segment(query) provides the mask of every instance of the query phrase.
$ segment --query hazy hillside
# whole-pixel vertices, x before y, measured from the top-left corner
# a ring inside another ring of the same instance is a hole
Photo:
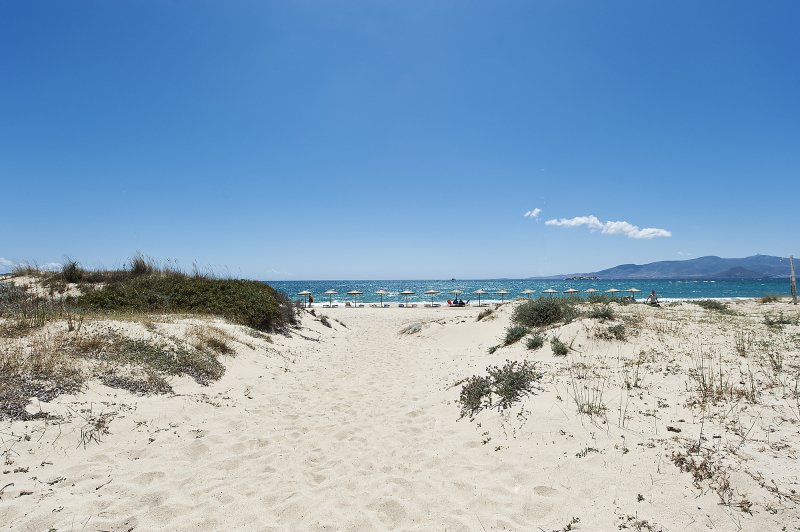
[[[551,277],[552,278],[562,278],[568,276],[597,276],[603,279],[635,279],[706,278],[733,278],[790,277],[790,267],[788,258],[763,255],[755,255],[750,257],[740,258],[722,258],[714,256],[701,257],[694,259],[675,261],[662,261],[642,265],[630,264],[625,264],[595,272],[578,273]]]

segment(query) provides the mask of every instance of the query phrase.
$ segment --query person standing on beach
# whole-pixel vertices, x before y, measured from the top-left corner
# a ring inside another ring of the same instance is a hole
[[[313,303],[313,295],[309,295],[308,299],[308,303],[309,307],[311,307]]]

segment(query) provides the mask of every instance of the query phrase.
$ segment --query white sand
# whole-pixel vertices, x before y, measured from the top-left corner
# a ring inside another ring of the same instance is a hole
[[[734,325],[703,322],[710,313],[689,304],[667,309],[625,307],[639,316],[641,333],[625,342],[592,339],[593,329],[608,326],[588,319],[547,332],[575,342],[568,358],[553,358],[549,345],[533,352],[518,344],[487,354],[509,323],[512,305],[503,306],[490,321],[475,322],[479,308],[355,308],[315,309],[331,318],[331,329],[305,314],[301,328],[287,337],[273,334],[274,345],[244,335],[242,327],[216,324],[241,340],[236,357],[225,357],[226,375],[206,388],[187,378],[171,380],[176,395],[141,397],[92,382],[84,393],[30,406],[66,416],[61,426],[41,421],[0,423],[1,445],[12,463],[3,467],[0,504],[0,530],[432,530],[563,530],[575,517],[574,530],[649,530],[799,530],[797,452],[800,440],[796,402],[788,389],[766,391],[757,405],[738,399],[704,409],[689,406],[691,352],[712,352],[724,356],[726,376],[749,360],[732,352]],[[545,375],[537,391],[507,411],[485,410],[472,419],[459,419],[459,381],[474,374],[486,375],[486,366],[524,359],[537,360]],[[669,457],[699,438],[702,425],[703,447],[727,473],[731,487],[727,506],[714,489],[715,478],[693,486],[691,473],[681,472]],[[602,385],[605,417],[579,416],[573,401],[576,388]],[[641,373],[642,387],[628,391],[621,385],[624,362],[650,347],[657,350]],[[79,444],[88,411],[115,414],[101,443]],[[750,302],[733,305],[754,315],[747,323],[764,336],[763,307]],[[797,327],[787,326],[781,333],[788,343],[785,365],[798,357]],[[593,365],[596,378],[570,378],[569,364]],[[401,329],[412,322],[425,324],[418,334],[399,335]],[[159,331],[177,332],[186,324],[158,324]],[[752,503],[749,514],[736,505],[744,498]],[[139,324],[129,324],[132,333],[145,331]]]

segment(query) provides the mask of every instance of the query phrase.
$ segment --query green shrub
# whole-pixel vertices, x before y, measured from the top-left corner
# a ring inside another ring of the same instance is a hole
[[[760,302],[763,303],[769,303],[778,302],[780,298],[776,295],[770,294],[763,296],[760,298]]]
[[[512,315],[512,322],[521,325],[531,328],[537,328],[546,326],[563,321],[565,318],[570,320],[575,317],[576,313],[573,301],[562,298],[542,298],[542,299],[526,301],[515,308]]]
[[[487,367],[488,376],[474,376],[467,380],[462,388],[459,400],[461,404],[461,417],[468,415],[473,416],[485,408],[496,407],[505,410],[522,397],[532,391],[533,383],[541,379],[542,375],[536,371],[534,363],[528,362],[507,361],[503,367],[491,366]],[[497,402],[492,402],[493,394],[499,398]]]
[[[601,322],[605,322],[607,320],[613,320],[615,316],[614,309],[607,304],[592,309],[589,313],[589,317],[601,320]]]
[[[557,337],[553,336],[551,340],[551,348],[554,356],[566,356],[569,351],[569,347]]]
[[[503,341],[503,346],[511,345],[517,342],[531,332],[529,328],[522,325],[512,325],[506,329],[506,333],[505,337]]]
[[[540,348],[544,345],[544,338],[540,335],[537,334],[532,337],[528,338],[526,345],[527,349],[532,350],[536,350]]]
[[[491,405],[492,382],[490,377],[486,377],[472,376],[462,387],[459,400],[461,404],[461,417],[468,415],[473,416],[484,408],[485,402]]]
[[[586,302],[593,304],[607,304],[611,302],[611,298],[609,295],[605,294],[592,293],[587,297]]]
[[[260,330],[272,330],[297,323],[296,310],[292,306],[287,295],[263,283],[256,281],[191,277],[181,275],[155,276],[139,277],[108,285],[99,291],[81,296],[77,300],[78,305],[91,309],[105,311],[115,311],[189,313],[223,316],[231,321]]]

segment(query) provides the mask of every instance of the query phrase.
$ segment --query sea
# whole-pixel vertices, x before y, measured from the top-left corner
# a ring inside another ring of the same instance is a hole
[[[383,296],[383,303],[422,303],[426,302],[443,303],[455,297],[453,290],[462,290],[458,297],[465,302],[478,303],[478,295],[472,292],[481,289],[490,293],[480,296],[481,303],[494,303],[519,298],[560,297],[569,288],[577,289],[584,298],[589,294],[584,291],[592,288],[604,292],[612,288],[624,291],[615,294],[615,298],[634,295],[637,300],[644,299],[654,290],[660,302],[669,302],[698,299],[737,300],[757,298],[767,295],[791,296],[790,279],[705,280],[655,280],[651,279],[633,280],[575,280],[569,281],[496,279],[492,280],[417,280],[309,281],[263,281],[276,289],[285,292],[294,300],[304,300],[303,296],[295,295],[307,289],[314,297],[313,307],[331,303],[342,305],[347,301],[369,304],[381,302],[381,297],[374,291],[383,290],[389,293]],[[545,289],[555,289],[559,294],[541,294]],[[350,295],[346,292],[358,290],[364,294]],[[642,292],[624,292],[629,288],[636,288]],[[329,289],[338,293],[333,295],[322,294]],[[529,289],[537,292],[529,295],[521,293]],[[399,295],[403,291],[412,291],[413,295]],[[495,294],[501,290],[507,290],[509,294]],[[438,294],[423,294],[434,289]]]

